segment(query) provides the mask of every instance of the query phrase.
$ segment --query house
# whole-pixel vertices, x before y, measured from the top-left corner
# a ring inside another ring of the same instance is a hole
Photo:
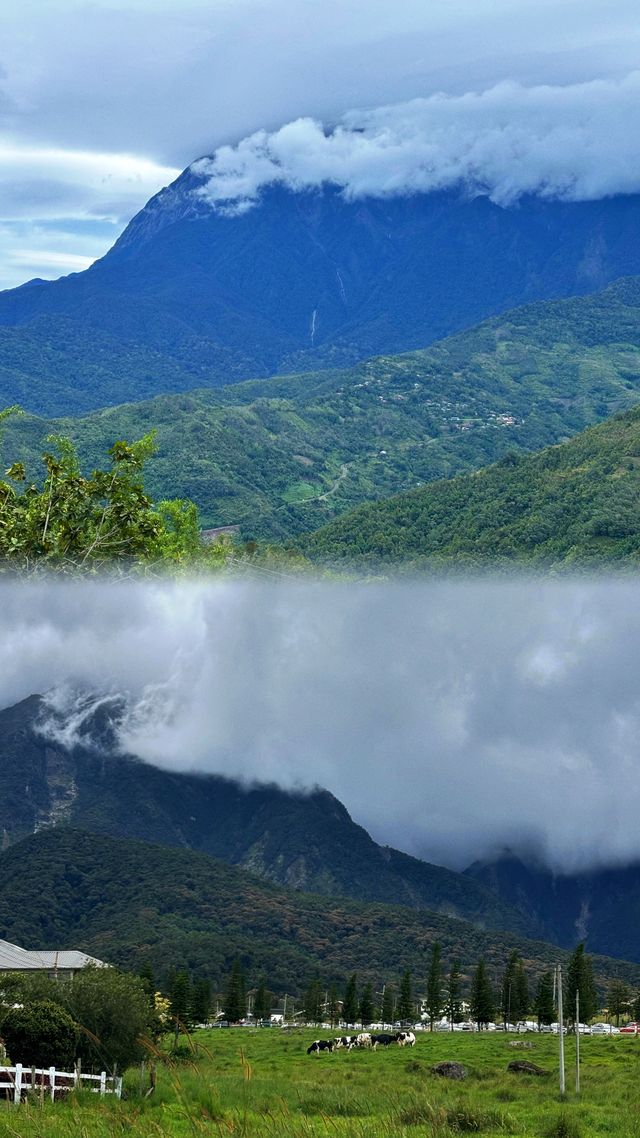
[[[105,963],[78,950],[45,950],[29,951],[0,939],[0,974],[10,972],[42,972],[55,979],[69,979],[78,971],[87,966],[108,967]]]

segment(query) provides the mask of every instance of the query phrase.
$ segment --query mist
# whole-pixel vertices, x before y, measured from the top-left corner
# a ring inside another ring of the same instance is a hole
[[[634,582],[520,580],[370,584],[200,582],[188,583],[4,584],[0,591],[0,633],[4,666],[0,682],[0,704],[5,708],[33,693],[48,693],[53,713],[47,729],[70,744],[81,729],[88,691],[94,700],[120,699],[125,708],[117,728],[120,748],[164,769],[218,773],[245,780],[274,781],[286,788],[327,787],[379,841],[457,869],[504,846],[535,854],[555,869],[567,870],[624,863],[640,857],[638,752],[640,724],[640,586]]]
[[[259,131],[232,146],[221,146],[212,157],[193,163],[192,170],[206,179],[198,194],[226,213],[243,211],[256,203],[264,186],[283,185],[294,191],[317,189],[329,184],[339,186],[346,198],[394,196],[462,187],[467,193],[486,195],[499,205],[510,206],[525,194],[571,201],[587,200],[640,191],[640,140],[628,131],[640,99],[640,71],[619,80],[598,80],[572,85],[527,87],[515,82],[502,82],[487,90],[455,95],[441,93],[364,111],[350,111],[332,128],[312,118],[297,118],[273,132]]]

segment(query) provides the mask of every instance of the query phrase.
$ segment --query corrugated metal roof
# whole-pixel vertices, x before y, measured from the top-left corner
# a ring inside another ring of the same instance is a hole
[[[74,950],[51,950],[29,951],[0,939],[0,971],[14,970],[18,971],[31,970],[53,970],[57,968],[63,970],[76,970],[91,964],[95,966],[106,966],[103,962],[80,951]]]

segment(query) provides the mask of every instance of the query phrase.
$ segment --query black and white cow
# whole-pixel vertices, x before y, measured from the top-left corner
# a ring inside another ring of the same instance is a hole
[[[415,1047],[416,1039],[415,1034],[410,1031],[406,1032],[399,1032],[396,1037],[398,1045],[402,1047],[407,1046]]]
[[[372,1038],[371,1033],[363,1032],[358,1034],[356,1038],[355,1045],[360,1048],[372,1048]]]
[[[396,1034],[383,1034],[372,1035],[372,1041],[371,1045],[374,1050],[376,1049],[378,1045],[385,1047],[398,1042]]]
[[[356,1045],[356,1036],[347,1036],[337,1037],[334,1042],[335,1049],[344,1048],[350,1050]]]
[[[325,1051],[332,1053],[335,1045],[333,1041],[329,1040],[316,1040],[307,1048],[307,1054],[315,1053],[318,1054]]]

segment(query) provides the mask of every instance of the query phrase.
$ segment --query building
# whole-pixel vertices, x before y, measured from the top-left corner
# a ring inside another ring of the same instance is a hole
[[[77,972],[86,966],[107,967],[105,963],[78,950],[45,950],[29,951],[0,939],[0,974],[11,972],[40,972],[56,979],[69,979]]]

